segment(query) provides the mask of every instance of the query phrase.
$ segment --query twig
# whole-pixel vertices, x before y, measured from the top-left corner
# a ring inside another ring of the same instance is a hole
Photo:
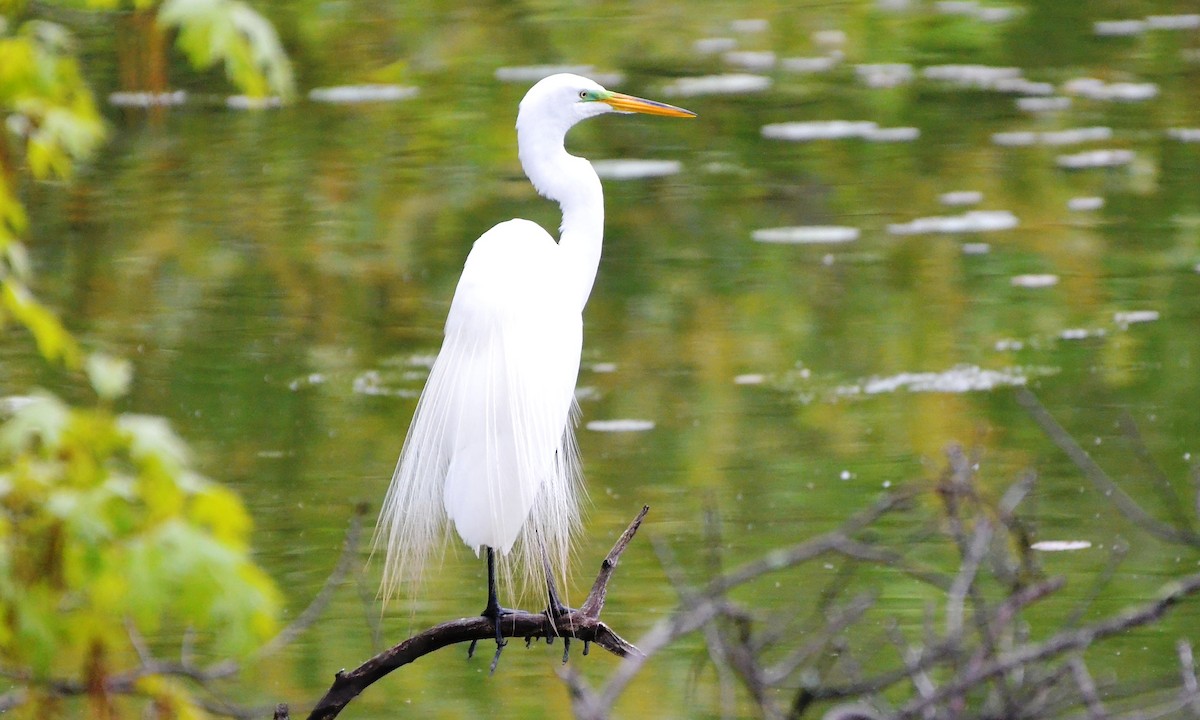
[[[1050,438],[1103,494],[1111,499],[1121,514],[1148,533],[1168,542],[1185,544],[1200,547],[1200,535],[1186,528],[1177,528],[1153,518],[1112,480],[1100,467],[1057,422],[1031,391],[1022,387],[1016,390],[1017,401]]]
[[[649,509],[645,505],[604,559],[592,589],[582,606],[555,619],[548,614],[515,610],[501,618],[501,629],[505,637],[547,637],[564,636],[595,644],[620,657],[637,656],[641,654],[637,648],[623,639],[598,618],[606,598],[608,584],[623,552],[632,539]],[[441,648],[457,643],[494,639],[497,631],[489,618],[473,617],[443,623],[428,629],[377,655],[353,670],[337,672],[332,686],[309,713],[309,720],[330,720],[338,715],[345,706],[373,683],[395,670]]]
[[[1137,425],[1127,411],[1123,411],[1118,418],[1120,429],[1131,445],[1135,457],[1146,469],[1166,509],[1173,517],[1176,527],[1190,531],[1195,531],[1194,519],[1189,517],[1183,511],[1184,503],[1146,445]]]
[[[1089,720],[1107,720],[1108,714],[1098,694],[1096,686],[1082,658],[1077,654],[1068,661],[1068,665],[1088,711]]]
[[[1075,630],[1062,632],[1041,643],[1022,646],[1011,652],[997,657],[983,666],[962,674],[952,681],[945,683],[934,696],[913,701],[899,711],[896,718],[910,718],[922,714],[925,708],[957,696],[986,679],[1068,652],[1082,650],[1099,640],[1157,620],[1173,606],[1185,598],[1200,591],[1200,574],[1194,574],[1165,586],[1158,600],[1125,611],[1106,620]]]
[[[1189,698],[1188,706],[1192,717],[1200,718],[1200,684],[1197,679],[1192,647],[1189,641],[1181,638],[1177,641],[1176,648],[1180,663],[1180,668],[1185,696]]]
[[[334,592],[348,573],[359,548],[362,528],[362,522],[367,510],[366,503],[359,503],[356,507],[346,532],[341,553],[333,570],[326,579],[321,589],[294,621],[284,628],[273,638],[254,653],[258,657],[270,655],[293,642],[298,636],[313,624],[326,609]]]

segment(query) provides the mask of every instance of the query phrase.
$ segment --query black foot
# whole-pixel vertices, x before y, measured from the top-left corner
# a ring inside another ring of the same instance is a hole
[[[488,596],[487,603],[481,615],[492,622],[494,629],[497,648],[490,666],[490,672],[494,673],[499,661],[501,653],[506,644],[502,631],[502,618],[513,613],[515,611],[500,607],[496,587],[494,550],[488,546],[487,551],[488,581]],[[468,658],[472,657],[476,646],[476,641],[472,641],[468,649]]]
[[[547,566],[547,608],[545,612],[553,627],[558,628],[560,620],[573,612],[573,609],[565,605],[559,597],[554,580]],[[559,633],[563,635],[564,645],[562,663],[567,664],[571,643],[571,635]],[[553,636],[547,636],[547,644],[553,644]]]

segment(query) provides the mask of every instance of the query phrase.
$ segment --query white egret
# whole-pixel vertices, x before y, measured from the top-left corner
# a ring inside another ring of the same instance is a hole
[[[555,593],[553,577],[565,578],[570,536],[578,523],[579,463],[573,434],[574,396],[582,345],[582,312],[591,292],[601,254],[604,214],[602,185],[588,160],[568,154],[563,144],[568,130],[582,120],[611,112],[693,117],[695,113],[673,106],[610,91],[585,77],[558,73],[535,83],[520,103],[516,126],[520,164],[538,193],[559,203],[563,215],[559,242],[532,221],[515,219],[496,225],[476,240],[467,258],[445,324],[444,339],[420,399],[380,514],[375,543],[386,548],[382,592],[386,600],[405,582],[419,577],[427,558],[443,540],[448,519],[464,543],[477,553],[487,550],[489,596],[483,615],[494,622],[498,647],[504,646],[499,620],[506,611],[497,601],[497,554],[501,573],[510,578],[514,569],[527,580],[545,580],[551,612],[566,612]]]

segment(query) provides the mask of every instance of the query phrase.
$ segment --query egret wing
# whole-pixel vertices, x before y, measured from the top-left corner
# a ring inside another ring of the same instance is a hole
[[[447,516],[465,543],[477,551],[487,545],[502,554],[502,573],[509,574],[514,559],[517,572],[529,580],[543,575],[543,554],[561,574],[566,565],[570,535],[577,524],[578,458],[570,423],[582,341],[581,314],[562,299],[559,247],[543,229],[527,221],[516,220],[498,225],[477,240],[465,264],[447,320],[444,340],[419,403],[381,514],[380,538],[388,547],[384,586],[390,590],[419,570],[441,536]],[[510,560],[503,560],[516,545],[517,551]]]

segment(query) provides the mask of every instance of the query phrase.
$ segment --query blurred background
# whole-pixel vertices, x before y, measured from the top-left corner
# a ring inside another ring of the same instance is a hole
[[[1039,477],[1025,510],[1038,540],[1088,541],[1090,548],[1043,557],[1047,570],[1071,577],[1060,610],[1082,595],[1117,545],[1129,556],[1093,611],[1102,616],[1140,599],[1199,557],[1136,535],[1014,402],[1012,387],[1027,385],[1112,477],[1159,515],[1195,513],[1153,493],[1128,425],[1190,505],[1200,440],[1200,22],[1193,0],[949,2],[898,0],[830,2],[273,2],[253,4],[277,29],[299,88],[293,102],[247,112],[219,68],[197,72],[168,44],[160,74],[149,73],[136,22],[48,6],[76,34],[82,70],[102,104],[110,140],[72,182],[28,185],[29,244],[39,295],[84,344],[133,361],[134,381],[120,409],[164,415],[194,449],[199,469],[240,492],[254,521],[254,556],[284,591],[287,614],[300,612],[331,571],[356,502],[381,503],[470,243],[496,222],[522,216],[555,231],[558,208],[535,195],[516,162],[515,105],[549,66],[589,75],[611,88],[693,109],[695,121],[607,116],[575,128],[567,147],[601,164],[607,213],[604,256],[586,316],[579,438],[590,497],[572,599],[585,595],[595,564],[644,503],[652,507],[643,532],[668,544],[692,579],[703,580],[717,552],[729,567],[832,527],[891,488],[934,482],[951,442],[977,450],[982,483],[998,496],[1027,469]],[[456,545],[414,602],[379,609],[377,559],[341,588],[321,622],[229,692],[249,704],[313,701],[334,674],[427,625],[479,612],[484,600],[484,564]],[[372,686],[346,717],[566,717],[570,697],[555,673],[559,648],[510,649],[489,679],[486,654],[468,662],[458,648],[438,652]],[[677,645],[651,662],[617,708],[627,717],[719,716],[721,695],[698,641]],[[626,555],[610,590],[606,621],[632,641],[678,604],[659,560],[641,537]],[[1111,672],[1172,667],[1174,636],[1200,626],[1200,612],[1187,608],[1166,627],[1119,641]],[[0,345],[0,386],[76,392],[23,341]],[[921,622],[926,592],[911,579],[885,572],[860,580],[880,590],[879,613]],[[809,607],[828,567],[745,591],[763,608]],[[147,109],[120,93],[148,89],[186,92],[176,107]],[[604,678],[617,661],[599,652],[570,661],[588,678]],[[919,549],[922,536],[901,520],[888,526],[896,544]]]

